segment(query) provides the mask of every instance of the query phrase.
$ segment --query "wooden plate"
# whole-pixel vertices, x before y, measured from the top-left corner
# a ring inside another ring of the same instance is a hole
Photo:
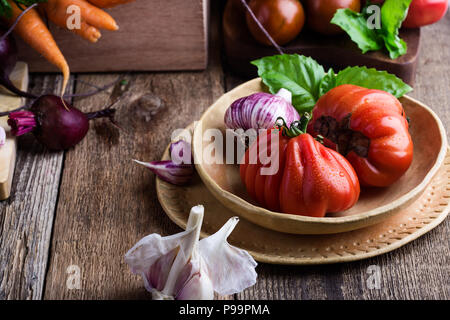
[[[353,261],[371,257],[391,251],[419,237],[434,228],[445,219],[450,209],[450,151],[448,151],[443,164],[434,178],[419,198],[408,206],[396,212],[381,223],[353,231],[336,234],[322,235],[297,235],[278,232],[264,228],[242,218],[228,240],[231,244],[246,250],[259,262],[278,264],[292,264],[296,265],[311,264],[322,264]],[[182,187],[169,184],[157,178],[156,184],[157,196],[164,210],[172,221],[182,228],[185,229],[191,207],[202,203],[205,207],[205,214],[202,228],[201,237],[206,237],[216,232],[234,213],[219,202],[204,185],[197,173],[190,185]],[[162,160],[169,159],[167,149]]]
[[[248,195],[240,179],[238,164],[220,164],[203,162],[203,155],[213,142],[216,147],[216,152],[221,153],[220,140],[205,139],[203,133],[208,129],[218,129],[225,132],[224,113],[231,103],[238,98],[263,90],[261,79],[257,78],[247,82],[220,97],[202,116],[195,127],[193,137],[193,151],[197,172],[210,192],[226,207],[242,217],[263,227],[277,231],[295,234],[326,234],[350,231],[365,227],[382,221],[408,205],[419,197],[443,163],[447,147],[447,140],[445,130],[440,120],[432,110],[423,104],[411,98],[405,96],[401,100],[405,110],[411,121],[410,130],[414,145],[414,158],[410,168],[403,177],[391,186],[386,188],[364,188],[361,193],[360,199],[354,207],[348,210],[321,218],[302,216],[273,212],[258,206]],[[223,153],[217,157],[223,157]]]

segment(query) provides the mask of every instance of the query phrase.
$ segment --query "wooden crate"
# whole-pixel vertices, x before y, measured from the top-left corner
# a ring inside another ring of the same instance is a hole
[[[285,53],[296,53],[311,57],[327,68],[333,68],[335,72],[350,66],[365,66],[395,74],[409,84],[414,86],[415,74],[419,53],[420,35],[420,29],[400,29],[400,36],[407,44],[408,48],[406,54],[396,59],[390,59],[384,50],[368,52],[364,55],[354,42],[346,34],[331,36],[326,36],[318,34],[305,27],[295,39],[282,47]],[[257,68],[249,62],[253,60],[278,53],[275,48],[259,44],[253,37],[248,29],[245,16],[246,12],[240,0],[227,0],[227,9],[223,19],[224,27],[223,27],[225,59],[231,71],[239,75],[248,78],[253,78],[257,76]]]
[[[194,70],[200,70],[207,67],[208,14],[209,0],[135,0],[137,1],[107,10],[117,22],[120,29],[114,32],[102,31],[102,37],[97,43],[93,44],[67,31],[50,24],[50,29],[68,62],[72,72],[88,72],[121,71],[129,70],[134,71]],[[19,40],[20,59],[27,62],[31,72],[50,72],[58,70]]]

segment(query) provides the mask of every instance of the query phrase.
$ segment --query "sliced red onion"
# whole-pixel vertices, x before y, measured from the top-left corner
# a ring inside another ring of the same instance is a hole
[[[190,143],[183,140],[180,140],[171,144],[169,148],[169,152],[172,160],[145,162],[134,160],[136,162],[148,168],[161,179],[169,183],[176,185],[185,185],[190,181],[194,173],[194,167],[193,163]]]
[[[300,116],[291,103],[292,93],[282,87],[276,95],[262,92],[256,93],[239,99],[233,102],[226,112],[224,118],[227,128],[232,129],[237,129],[241,128],[245,130],[250,129],[268,129],[273,127],[278,117],[282,117],[289,126],[294,121],[300,120]]]
[[[6,141],[6,134],[4,128],[0,126],[0,147],[4,145]]]
[[[148,162],[143,162],[135,160],[134,161],[148,168],[161,179],[169,183],[176,185],[184,185],[188,183],[191,179],[193,175],[194,171],[194,166],[191,164],[176,164],[171,160],[158,161]]]

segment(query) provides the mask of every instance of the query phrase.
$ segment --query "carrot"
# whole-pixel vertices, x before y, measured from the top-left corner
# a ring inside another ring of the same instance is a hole
[[[110,8],[119,5],[135,1],[133,0],[88,0],[90,3],[100,8]]]
[[[98,8],[83,0],[48,0],[48,2],[40,4],[40,7],[43,8],[49,19],[58,26],[68,29],[67,22],[72,13],[67,13],[67,8],[72,5],[74,5],[80,8],[81,18],[80,28],[77,28],[70,30],[91,42],[97,42],[101,35],[99,28],[113,31],[118,29],[118,26],[113,18],[109,14]]]
[[[70,75],[70,70],[68,64],[47,27],[35,9],[31,9],[24,15],[15,27],[14,32],[20,36],[24,41],[51,63],[60,69],[63,74],[63,83],[61,96],[64,94]],[[16,19],[23,11],[11,0],[8,1],[12,9],[12,14],[11,18],[7,19],[7,24],[12,25]]]

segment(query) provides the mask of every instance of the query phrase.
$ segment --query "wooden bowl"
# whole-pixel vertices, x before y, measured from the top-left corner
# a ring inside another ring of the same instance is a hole
[[[362,188],[359,200],[355,206],[348,210],[342,212],[330,214],[322,218],[295,215],[270,211],[259,206],[247,193],[239,175],[239,166],[235,164],[226,164],[223,150],[219,139],[204,137],[205,129],[218,129],[225,133],[224,115],[226,110],[235,99],[265,90],[259,77],[241,85],[219,98],[202,116],[195,126],[192,145],[196,169],[200,177],[208,189],[218,201],[238,215],[260,226],[280,232],[296,234],[327,234],[344,232],[361,228],[380,222],[389,217],[417,199],[422,193],[443,163],[447,147],[447,139],[444,127],[439,119],[432,110],[423,104],[407,96],[400,99],[407,115],[411,120],[410,130],[414,145],[414,154],[411,166],[404,176],[391,186],[384,188]],[[223,164],[203,162],[203,154],[213,150],[217,159],[223,159]]]

